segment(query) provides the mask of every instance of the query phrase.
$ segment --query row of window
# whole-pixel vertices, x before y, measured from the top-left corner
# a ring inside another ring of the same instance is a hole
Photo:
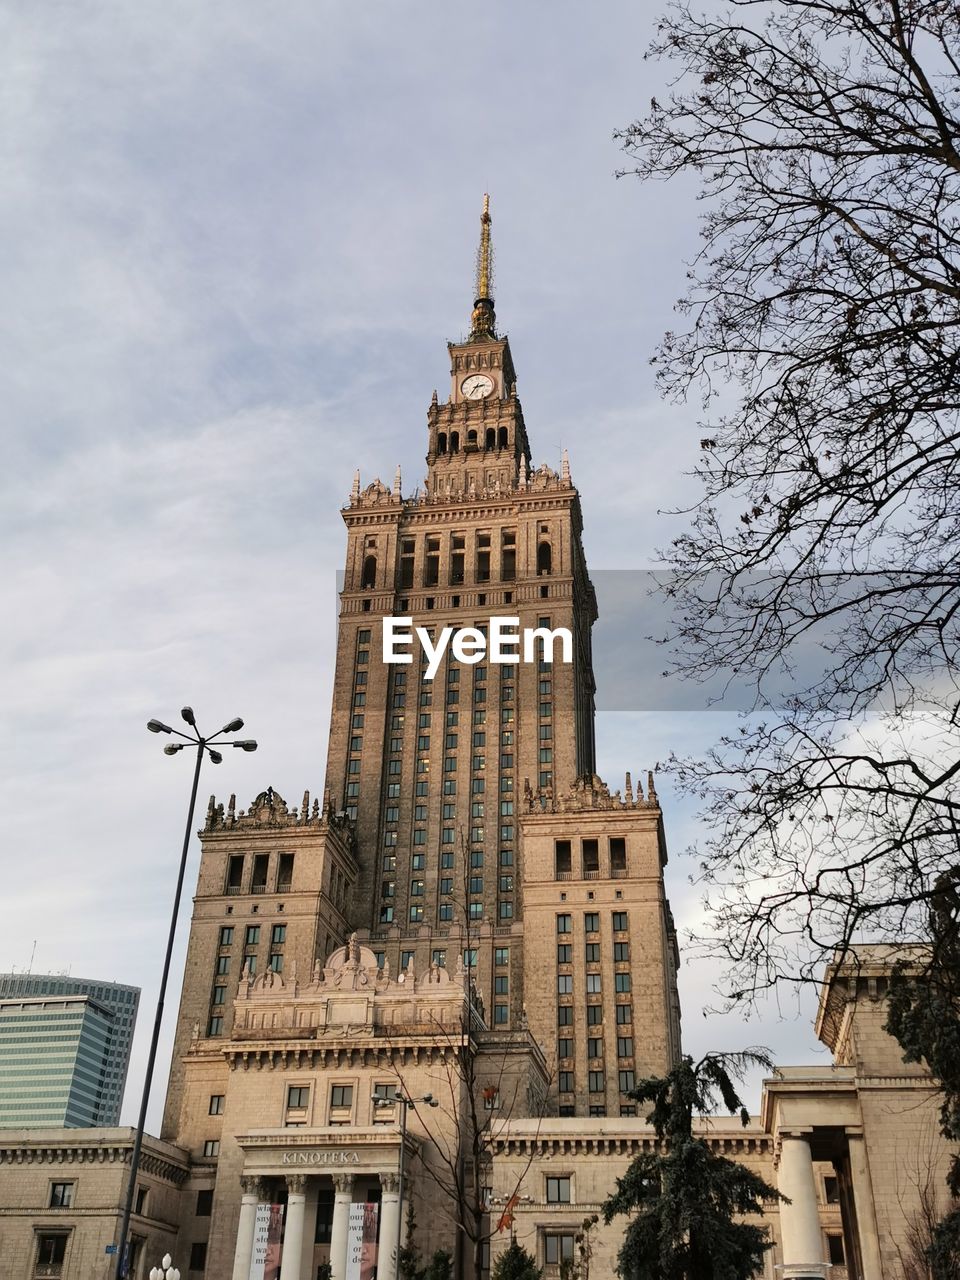
[[[586,1026],[598,1026],[602,1024],[604,1019],[603,1012],[605,1007],[601,1004],[586,1004]],[[623,1026],[632,1024],[632,1004],[625,1003],[615,1005],[615,1017],[616,1025]],[[570,1005],[559,1005],[557,1011],[557,1025],[561,1027],[574,1025],[574,1007]]]
[[[259,944],[261,937],[261,925],[247,925],[244,932],[244,942],[246,947],[254,947]],[[234,926],[221,926],[219,932],[219,945],[220,949],[232,947],[236,930]],[[286,924],[276,924],[271,927],[270,939],[272,945],[276,946],[284,943],[286,939]]]
[[[442,540],[439,535],[427,535],[424,544],[420,587],[439,587],[443,575],[447,585],[456,586],[466,584],[468,555],[466,535],[462,533],[451,533],[447,544],[446,573],[442,570],[443,553]],[[488,532],[477,532],[472,550],[472,582],[478,584],[490,582],[493,576],[494,554],[492,535]],[[505,529],[500,531],[499,548],[499,581],[514,582],[517,576],[516,530]],[[416,543],[414,538],[401,538],[397,584],[401,590],[415,587]],[[375,538],[369,538],[366,545],[361,575],[361,588],[370,590],[377,586],[379,549]],[[537,576],[549,576],[552,572],[552,546],[545,526],[541,526],[537,544],[536,569]]]
[[[556,931],[558,936],[573,933],[573,916],[569,913],[561,913],[556,915]],[[585,933],[600,933],[600,912],[585,912],[583,916],[583,928]],[[629,927],[628,913],[624,911],[613,911],[611,915],[612,928],[614,932],[627,932]]]
[[[583,838],[580,842],[579,872],[585,877],[599,876],[601,872],[600,843],[599,838]],[[626,841],[624,837],[612,836],[607,838],[606,847],[607,856],[605,869],[612,875],[626,872]],[[555,872],[558,877],[570,877],[573,873],[573,845],[570,839],[556,839],[555,844]]]
[[[619,972],[614,975],[614,988],[617,993],[629,993],[632,989],[631,973],[627,972]],[[574,974],[558,974],[557,979],[557,993],[563,995],[572,995],[574,988]],[[600,994],[602,990],[602,975],[598,973],[588,973],[585,977],[585,988],[587,994]]]
[[[229,896],[243,893],[264,894],[271,891],[271,880],[269,875],[271,854],[267,853],[253,854],[249,882],[245,875],[247,855],[241,854],[231,855],[227,861],[225,891]],[[292,886],[294,862],[294,854],[281,852],[277,855],[272,882],[272,890],[278,893],[289,892]]]
[[[588,1092],[593,1094],[606,1092],[605,1072],[593,1069],[588,1071]],[[625,1093],[631,1092],[635,1087],[635,1073],[633,1069],[618,1070],[618,1087],[620,1092]],[[575,1091],[575,1073],[571,1070],[563,1070],[558,1073],[558,1089],[560,1093],[570,1093]]]
[[[632,1036],[617,1036],[617,1058],[632,1058],[634,1053],[634,1041]],[[557,1042],[557,1051],[558,1057],[561,1061],[572,1058],[574,1054],[575,1042],[571,1037],[560,1037]],[[588,1037],[587,1042],[587,1056],[591,1059],[598,1059],[604,1057],[604,1043],[602,1037]]]
[[[613,957],[615,962],[625,962],[630,960],[630,945],[628,941],[615,941],[613,945]],[[599,963],[601,956],[601,944],[597,942],[585,942],[584,947],[584,956],[586,963]],[[573,945],[569,943],[558,943],[557,948],[557,964],[569,964],[573,963]]]

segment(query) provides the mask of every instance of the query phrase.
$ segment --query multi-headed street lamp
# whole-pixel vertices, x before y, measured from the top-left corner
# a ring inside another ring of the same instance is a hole
[[[149,1280],[180,1280],[181,1274],[178,1268],[172,1266],[172,1259],[170,1254],[165,1254],[159,1267],[152,1268],[149,1274]]]
[[[147,1065],[122,1219],[115,1274],[117,1280],[123,1280],[129,1270],[127,1253],[130,1219],[134,1200],[147,1112],[157,1051],[167,984],[192,828],[201,767],[206,753],[214,764],[222,764],[223,757],[218,747],[228,745],[249,752],[257,750],[257,742],[251,739],[225,742],[220,735],[236,733],[243,728],[243,719],[234,718],[208,739],[200,735],[192,708],[188,706],[181,710],[181,717],[192,732],[185,733],[153,718],[147,722],[149,732],[175,735],[184,741],[168,743],[162,750],[171,757],[189,746],[196,746],[196,761],[177,881]],[[179,1273],[173,1279],[169,1274],[169,1257],[165,1262],[165,1280],[178,1280]]]
[[[416,1110],[419,1103],[434,1108],[439,1106],[438,1101],[429,1093],[419,1098],[411,1098],[398,1088],[392,1097],[375,1094],[371,1096],[375,1107],[391,1107],[399,1105],[401,1109],[401,1137],[398,1173],[398,1221],[396,1247],[397,1271],[398,1275],[403,1235],[403,1214],[405,1155],[408,1110]]]

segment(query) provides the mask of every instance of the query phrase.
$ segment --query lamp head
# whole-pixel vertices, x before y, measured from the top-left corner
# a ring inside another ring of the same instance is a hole
[[[171,733],[172,729],[164,723],[156,719],[152,719],[147,722],[147,729],[153,733]]]
[[[425,1103],[429,1104],[433,1102],[433,1097],[430,1092],[422,1097],[421,1101]]]
[[[221,730],[222,733],[230,733],[239,731],[243,727],[244,722],[241,718],[237,717],[226,724]]]
[[[212,763],[217,764],[222,763],[223,758],[221,753],[213,749],[209,749],[209,755]]]
[[[194,713],[191,707],[187,706],[181,709],[181,716],[186,723],[192,727],[196,727],[196,723]]]
[[[232,743],[233,747],[238,748],[246,752],[251,752],[256,751],[258,745],[255,740],[238,740]]]
[[[183,744],[167,744],[163,749],[165,755],[173,756],[183,749]]]

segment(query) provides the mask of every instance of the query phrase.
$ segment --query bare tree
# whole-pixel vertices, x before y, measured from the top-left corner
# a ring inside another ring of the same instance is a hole
[[[687,529],[667,551],[676,670],[685,676],[747,682],[753,703],[738,731],[723,738],[705,758],[672,760],[681,787],[700,799],[710,835],[697,855],[711,913],[704,943],[727,958],[723,995],[736,1004],[783,981],[814,981],[826,956],[860,938],[923,938],[933,885],[945,872],[960,880],[958,619],[960,612],[960,9],[932,0],[734,0],[726,16],[701,16],[679,3],[661,20],[651,53],[677,64],[675,90],[619,135],[636,174],[645,179],[695,174],[705,203],[702,247],[690,268],[684,332],[667,334],[656,361],[665,393],[704,396],[696,471],[702,486]]]

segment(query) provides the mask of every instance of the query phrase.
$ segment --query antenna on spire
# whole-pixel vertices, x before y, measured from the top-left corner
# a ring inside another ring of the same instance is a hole
[[[480,242],[477,254],[476,271],[475,303],[471,319],[470,338],[474,340],[495,337],[495,313],[492,292],[493,268],[493,253],[491,237],[491,216],[489,210],[489,195],[485,193],[481,218],[481,231]]]

